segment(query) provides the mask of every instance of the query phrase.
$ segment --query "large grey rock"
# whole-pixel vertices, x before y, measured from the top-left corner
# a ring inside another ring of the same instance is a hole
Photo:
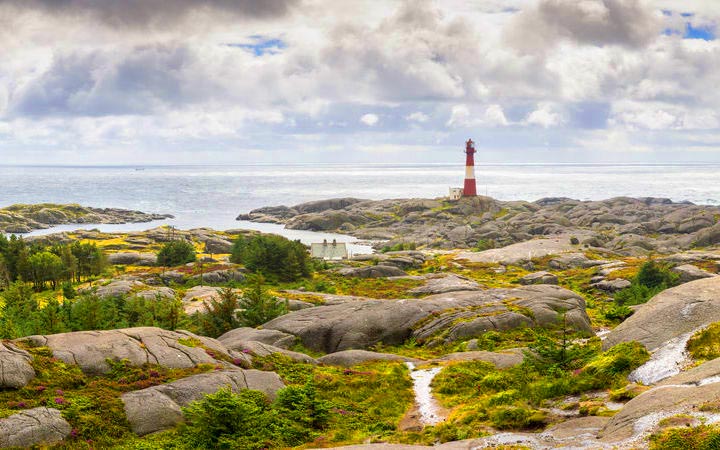
[[[218,284],[223,283],[227,283],[233,281],[241,282],[245,280],[245,274],[239,270],[233,269],[226,269],[222,270],[218,270],[205,273],[201,276],[204,283]],[[192,279],[200,279],[200,275],[192,276]]]
[[[598,282],[590,284],[591,286],[604,291],[612,293],[625,289],[630,287],[632,283],[626,279],[618,278],[617,279],[607,280],[602,280]]]
[[[492,249],[479,252],[462,252],[457,255],[456,259],[479,263],[496,263],[504,265],[517,265],[528,262],[533,258],[537,258],[571,252],[575,251],[580,246],[571,244],[569,234],[552,238],[534,239],[497,249]]]
[[[43,446],[60,442],[70,434],[71,426],[62,416],[60,410],[42,407],[23,411],[0,420],[0,448],[9,448]]]
[[[391,361],[414,362],[419,362],[420,360],[413,358],[404,357],[399,355],[362,350],[346,350],[333,353],[318,358],[318,362],[326,365],[330,365],[346,367],[350,367],[367,362],[374,361]]]
[[[573,268],[585,268],[597,266],[607,263],[609,261],[601,260],[595,260],[588,258],[584,253],[567,253],[554,258],[548,264],[552,269],[563,270]]]
[[[174,427],[182,421],[181,407],[186,406],[194,401],[202,399],[205,395],[217,392],[221,388],[227,387],[236,392],[245,389],[260,390],[273,399],[278,390],[285,386],[276,373],[253,370],[228,370],[201,374],[181,379],[175,382],[126,393],[121,396],[124,406],[125,413],[133,431],[140,436]]]
[[[391,345],[400,344],[412,336],[420,340],[440,340],[448,342],[478,336],[489,330],[505,330],[525,326],[549,326],[558,323],[560,311],[565,311],[568,325],[585,333],[592,334],[583,299],[571,291],[550,285],[537,285],[513,289],[493,289],[485,291],[466,291],[435,295],[419,299],[389,300],[367,300],[317,307],[293,312],[275,319],[264,325],[264,329],[274,329],[297,336],[309,348],[330,353],[350,349],[365,349],[379,342]]]
[[[481,288],[478,283],[470,279],[454,274],[433,274],[425,276],[425,284],[421,286],[412,289],[408,292],[415,295],[424,295],[439,294],[457,291],[465,291],[480,290]]]
[[[255,356],[263,357],[275,354],[281,354],[295,361],[312,364],[318,364],[317,360],[303,353],[293,351],[256,341],[246,341],[242,342],[235,342],[233,346],[227,347],[238,352]]]
[[[636,341],[642,343],[650,351],[655,350],[671,339],[693,331],[701,327],[720,320],[720,277],[713,277],[690,282],[664,291],[654,297],[606,336],[602,347],[606,349],[621,342]]]
[[[175,299],[176,293],[174,290],[168,287],[159,287],[157,288],[149,289],[136,292],[135,294],[137,297],[141,297],[148,300],[165,299]]]
[[[132,366],[140,366],[144,364],[155,364],[172,368],[190,368],[202,363],[228,365],[212,356],[202,347],[208,348],[217,355],[231,360],[234,356],[228,352],[226,347],[215,339],[199,336],[186,331],[169,331],[154,327],[139,327],[123,329],[100,331],[84,331],[47,335],[36,335],[18,339],[33,346],[45,346],[52,350],[53,356],[69,364],[77,364],[85,373],[100,374],[107,373],[111,368],[107,360],[118,361],[126,359]]]
[[[660,421],[664,418],[680,414],[686,414],[697,413],[701,405],[707,402],[720,402],[720,383],[713,383],[700,386],[682,385],[669,385],[659,386],[643,393],[629,401],[610,421],[607,426],[598,434],[602,441],[612,443],[624,440],[640,433],[649,433],[655,431]]]
[[[27,352],[10,343],[6,343],[0,342],[0,388],[21,388],[31,381],[35,376],[35,372],[31,364],[31,355]]]
[[[347,268],[338,270],[340,274],[347,277],[368,278],[375,278],[390,277],[403,276],[407,275],[404,271],[395,266],[378,264],[379,265],[356,268]]]
[[[115,253],[108,254],[108,261],[110,264],[125,265],[152,266],[156,265],[157,259],[156,254],[152,253],[128,252],[119,252]]]
[[[541,284],[547,284],[558,285],[558,277],[551,273],[544,271],[529,274],[519,279],[520,284],[524,285]]]
[[[237,349],[246,342],[251,341],[259,342],[281,348],[288,349],[296,343],[296,337],[288,333],[270,329],[259,329],[247,327],[242,327],[227,332],[216,339],[228,348]]]
[[[499,369],[503,369],[522,364],[524,357],[522,349],[511,349],[509,350],[500,352],[478,351],[455,352],[435,359],[430,362],[472,361],[483,361],[488,362],[494,365]]]
[[[219,299],[219,293],[222,288],[210,286],[194,286],[186,291],[182,300],[184,311],[188,314],[193,314],[197,312],[202,312],[206,311],[205,302],[215,299],[215,300]]]
[[[718,275],[714,274],[699,268],[691,264],[682,264],[684,265],[676,266],[670,270],[680,276],[680,282],[685,283],[699,279],[710,278]]]
[[[115,280],[106,285],[98,287],[95,292],[98,296],[105,298],[127,295],[134,291],[138,291],[149,287],[141,282],[133,280]]]

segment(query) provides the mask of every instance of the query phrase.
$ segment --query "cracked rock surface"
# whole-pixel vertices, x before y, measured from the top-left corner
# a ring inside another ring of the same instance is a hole
[[[366,349],[379,342],[390,345],[399,344],[412,336],[421,341],[450,341],[478,336],[489,330],[507,330],[523,326],[542,327],[556,324],[561,311],[566,311],[567,326],[588,334],[593,334],[586,311],[584,300],[571,291],[553,285],[537,285],[511,289],[493,289],[482,291],[461,291],[435,295],[419,299],[357,301],[317,307],[292,312],[264,324],[264,329],[272,329],[297,336],[307,348],[330,353],[350,349]]]
[[[29,409],[0,420],[0,448],[21,447],[29,447],[37,445],[55,443],[63,440],[71,431],[71,426],[63,419],[60,410],[43,407]]]
[[[95,331],[84,331],[47,335],[35,335],[19,339],[34,346],[46,346],[52,350],[53,356],[67,363],[78,365],[84,373],[103,374],[111,371],[107,359],[118,361],[127,359],[131,365],[140,366],[147,363],[172,368],[190,368],[202,363],[217,364],[226,364],[209,354],[205,348],[210,349],[216,356],[237,357],[229,352],[225,346],[216,340],[180,330],[170,331],[154,327],[139,327],[126,329]]]
[[[258,390],[273,398],[278,390],[285,386],[276,373],[256,370],[237,370],[218,371],[191,376],[168,384],[161,385],[123,394],[121,398],[124,404],[124,410],[133,431],[140,436],[173,427],[182,421],[181,407],[186,406],[192,402],[200,399],[205,395],[217,392],[221,388],[228,387],[235,392],[245,389]]]
[[[31,359],[30,354],[10,343],[4,343],[0,342],[0,388],[19,388],[24,386],[36,376],[33,368],[30,363]]]
[[[634,314],[609,333],[603,343],[603,348],[606,349],[622,342],[637,341],[644,345],[648,350],[653,351],[672,339],[695,330],[701,327],[720,320],[720,277],[712,277],[689,282],[676,287],[665,290],[640,307]]]

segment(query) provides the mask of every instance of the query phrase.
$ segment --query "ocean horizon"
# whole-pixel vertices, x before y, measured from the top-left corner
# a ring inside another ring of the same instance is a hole
[[[104,231],[141,230],[165,224],[183,229],[206,227],[217,229],[252,228],[258,226],[234,220],[238,215],[263,206],[288,205],[335,197],[351,197],[372,199],[409,198],[433,198],[446,196],[450,187],[463,185],[464,168],[461,161],[456,164],[438,163],[416,164],[305,164],[179,165],[59,166],[55,165],[23,166],[0,166],[0,208],[18,203],[72,203],[101,208],[111,207],[174,215],[175,219],[137,224],[97,226]],[[479,194],[502,200],[534,201],[546,197],[567,197],[582,200],[599,200],[619,196],[642,197],[660,197],[711,205],[720,204],[720,184],[717,179],[720,164],[678,163],[635,164],[563,163],[489,164],[483,163],[475,167]]]

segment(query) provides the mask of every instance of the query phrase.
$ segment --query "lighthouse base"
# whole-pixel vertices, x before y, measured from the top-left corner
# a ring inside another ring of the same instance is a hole
[[[473,197],[477,196],[476,184],[476,180],[474,179],[465,179],[464,183],[463,194],[464,197]]]

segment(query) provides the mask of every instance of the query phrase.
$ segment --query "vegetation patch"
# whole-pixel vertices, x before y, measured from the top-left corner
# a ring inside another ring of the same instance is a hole
[[[720,322],[716,322],[695,333],[688,341],[687,346],[687,350],[692,358],[697,361],[702,361],[711,360],[720,357]]]

